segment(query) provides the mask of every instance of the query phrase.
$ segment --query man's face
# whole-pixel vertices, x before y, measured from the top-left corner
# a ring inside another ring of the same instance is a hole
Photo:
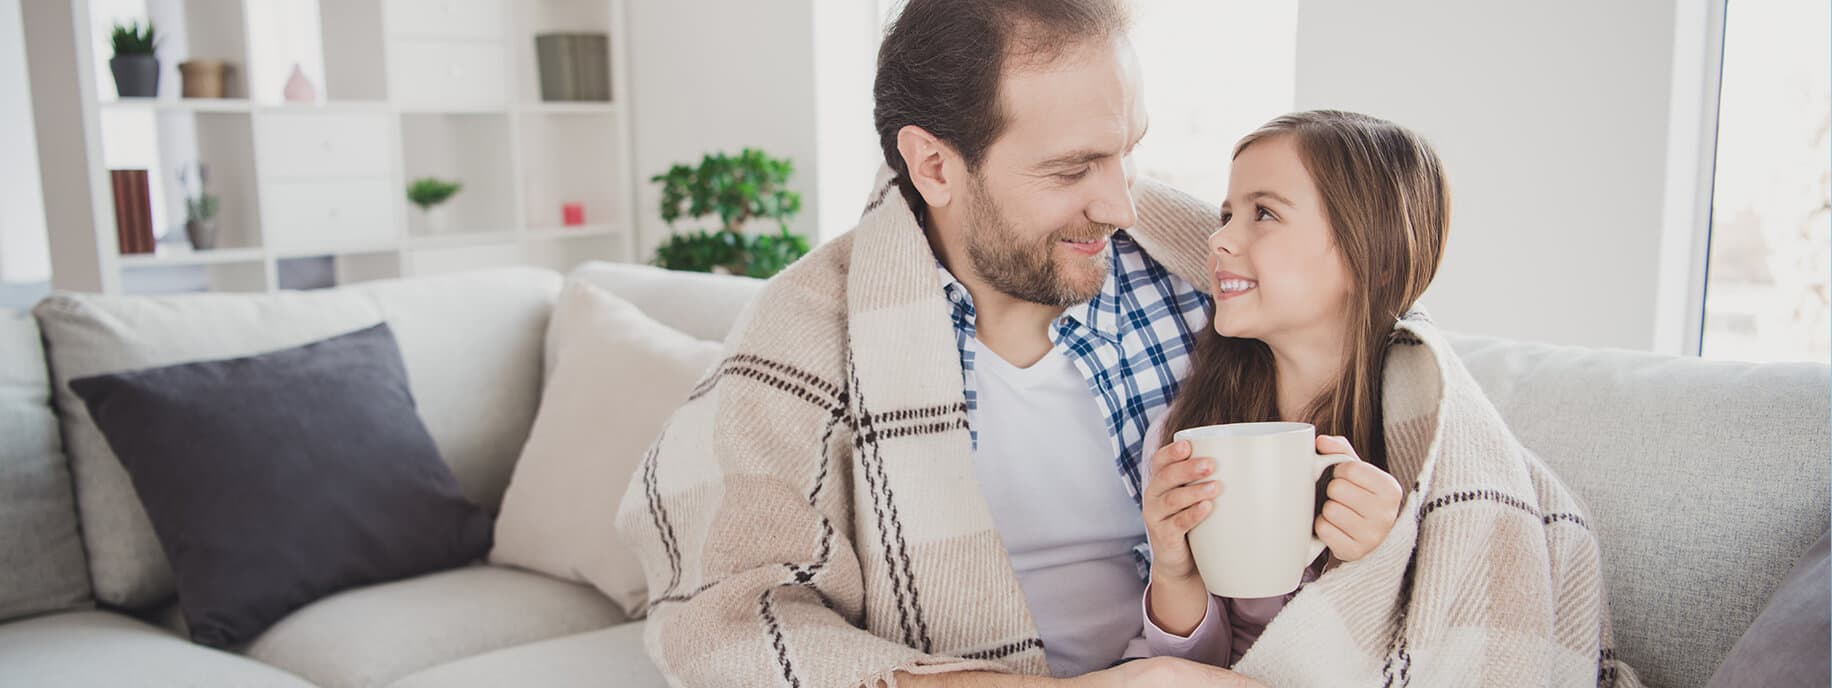
[[[995,289],[1021,300],[1061,307],[1082,303],[1099,293],[1109,271],[1108,239],[1117,228],[1131,228],[1135,221],[1130,190],[1136,172],[1129,156],[1147,127],[1136,58],[1128,40],[1118,39],[1074,48],[1049,65],[1007,65],[1001,84],[1001,98],[1007,121],[1001,136],[991,145],[965,191],[964,244],[974,272]]]

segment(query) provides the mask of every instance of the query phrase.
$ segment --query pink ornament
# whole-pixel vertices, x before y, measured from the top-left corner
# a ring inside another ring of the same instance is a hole
[[[317,89],[310,79],[306,76],[299,64],[295,64],[284,88],[284,98],[286,102],[295,102],[308,103],[317,101]]]

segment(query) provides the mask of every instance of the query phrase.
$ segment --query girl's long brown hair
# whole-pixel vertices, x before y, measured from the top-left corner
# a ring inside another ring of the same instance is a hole
[[[1391,122],[1355,113],[1321,110],[1280,116],[1241,140],[1234,150],[1235,158],[1255,143],[1290,136],[1323,200],[1335,243],[1345,258],[1355,289],[1345,316],[1351,339],[1341,379],[1307,405],[1302,419],[1279,419],[1272,351],[1260,340],[1220,336],[1211,326],[1197,336],[1190,373],[1170,410],[1163,436],[1167,443],[1178,430],[1221,423],[1291,420],[1313,423],[1319,434],[1346,436],[1362,458],[1386,470],[1386,456],[1380,406],[1383,368],[1395,322],[1416,302],[1433,278],[1442,257],[1450,213],[1449,190],[1439,158],[1423,138]]]

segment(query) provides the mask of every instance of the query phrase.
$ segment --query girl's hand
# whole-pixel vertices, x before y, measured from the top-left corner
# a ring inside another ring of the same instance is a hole
[[[1361,461],[1346,439],[1338,436],[1317,436],[1316,448],[1319,453],[1355,456],[1355,461],[1335,465],[1333,478],[1326,487],[1328,499],[1315,523],[1315,531],[1337,561],[1347,562],[1359,560],[1374,550],[1391,531],[1396,521],[1401,504],[1403,492],[1397,481],[1389,474],[1370,464]]]
[[[1215,462],[1208,458],[1190,458],[1191,446],[1188,441],[1177,441],[1160,448],[1152,457],[1149,478],[1142,497],[1142,513],[1152,554],[1152,580],[1157,583],[1174,585],[1198,579],[1186,536],[1213,508],[1210,502],[1219,492],[1219,485],[1212,481],[1194,484],[1212,474]]]

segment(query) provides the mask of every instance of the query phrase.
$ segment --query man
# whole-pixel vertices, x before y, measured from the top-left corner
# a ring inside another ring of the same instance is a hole
[[[652,605],[646,647],[661,671],[690,686],[1027,686],[1062,680],[1080,685],[1237,685],[1251,682],[1224,670],[1169,658],[1115,664],[1138,653],[1143,586],[1136,548],[1145,540],[1138,504],[1143,432],[1173,398],[1195,332],[1208,325],[1206,243],[1216,209],[1135,176],[1130,156],[1148,126],[1123,0],[911,0],[888,33],[879,56],[876,121],[888,168],[859,226],[779,275],[735,330],[725,360],[672,419],[624,497],[619,526],[643,554]]]

